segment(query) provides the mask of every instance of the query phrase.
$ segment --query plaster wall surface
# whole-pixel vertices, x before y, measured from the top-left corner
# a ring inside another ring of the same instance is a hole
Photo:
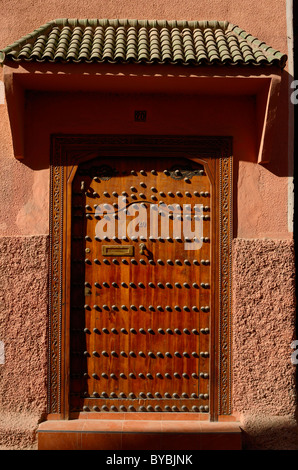
[[[290,359],[295,319],[293,242],[289,240],[256,240],[239,238],[234,240],[233,247],[233,340],[232,349],[233,371],[233,413],[240,419],[244,432],[244,445],[248,448],[298,448],[297,429],[295,425],[296,407],[295,368]],[[35,448],[35,432],[38,424],[45,416],[47,397],[46,383],[47,379],[47,312],[48,238],[44,236],[24,236],[20,237],[3,237],[0,242],[1,254],[1,297],[0,334],[5,346],[5,362],[0,369],[1,394],[0,448]]]
[[[257,165],[254,160],[256,143],[255,139],[256,127],[254,115],[255,101],[252,96],[240,96],[217,97],[197,95],[137,94],[139,95],[82,93],[29,92],[26,99],[26,133],[27,157],[22,163],[12,158],[6,159],[6,166],[2,166],[2,180],[5,184],[0,188],[3,204],[0,208],[0,235],[24,235],[49,233],[49,175],[51,135],[60,133],[69,134],[138,134],[191,135],[227,135],[233,137],[235,195],[234,214],[234,236],[251,237],[291,238],[287,224],[287,162],[286,158],[277,164],[276,158],[267,166]],[[147,109],[147,123],[136,123],[133,119],[135,109]]]
[[[297,400],[295,368],[291,361],[291,352],[290,345],[294,338],[295,320],[295,307],[294,248],[292,240],[244,239],[234,239],[233,247],[233,409],[241,414],[242,423],[247,432],[245,442],[248,447],[257,448],[298,448],[297,429],[295,422]]]
[[[48,236],[17,238],[13,237],[1,237],[0,242],[0,336],[5,348],[5,363],[0,366],[0,381],[1,385],[0,404],[0,448],[6,446],[12,448],[26,448],[34,445],[36,425],[46,411],[47,352],[48,300]]]
[[[183,105],[183,99],[173,108],[173,99],[164,98],[163,110],[158,99],[151,105],[156,126],[148,126],[145,130],[131,123],[124,112],[125,99],[120,109],[107,103],[101,119],[98,112],[92,112],[93,119],[81,113],[77,115],[69,104],[53,112],[53,106],[40,107],[42,114],[38,119],[39,125],[43,122],[58,132],[69,131],[74,132],[87,128],[97,131],[143,133],[167,131],[199,134],[221,132],[221,135],[234,134],[232,120],[243,131],[235,141],[235,158],[241,161],[238,177],[237,214],[240,219],[234,236],[249,237],[269,236],[275,238],[291,237],[287,225],[288,190],[287,171],[287,150],[288,82],[290,78],[285,70],[281,90],[281,104],[278,111],[278,137],[274,150],[280,156],[272,160],[269,166],[258,166],[248,163],[251,143],[243,130],[248,123],[244,108],[239,116],[229,104],[218,101],[216,105],[207,106],[207,112],[201,112],[200,102]],[[0,46],[4,47],[48,21],[57,18],[119,18],[196,20],[211,19],[230,21],[282,52],[287,52],[286,15],[286,5],[284,0],[251,1],[239,0],[204,0],[198,3],[191,0],[170,2],[166,0],[150,3],[143,0],[130,0],[123,3],[90,0],[87,5],[75,0],[45,2],[28,0],[22,2],[2,0],[2,19],[0,27]],[[48,233],[48,216],[47,193],[49,184],[48,163],[49,129],[43,136],[41,128],[35,128],[34,138],[41,144],[37,155],[31,154],[29,158],[35,159],[35,169],[28,161],[21,163],[16,162],[13,155],[9,123],[6,106],[0,102],[0,158],[3,184],[0,189],[0,200],[4,202],[0,216],[0,235],[23,235]],[[36,108],[27,123],[29,132],[37,123],[37,114]],[[221,113],[223,125],[212,126]],[[8,201],[12,212],[8,215],[6,209]],[[259,203],[251,203],[249,197],[255,198]],[[113,115],[109,115],[107,108],[112,108]],[[149,106],[141,99],[140,104]],[[249,126],[254,124],[250,119]],[[45,148],[48,154],[42,153]]]

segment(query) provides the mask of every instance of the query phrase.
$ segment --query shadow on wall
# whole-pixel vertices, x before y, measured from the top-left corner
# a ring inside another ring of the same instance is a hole
[[[298,450],[298,425],[294,418],[271,416],[257,416],[252,417],[248,417],[244,426],[242,428],[242,436],[243,450]]]
[[[282,77],[279,96],[274,125],[274,130],[272,146],[271,161],[267,164],[264,165],[267,170],[280,177],[289,177],[293,176],[293,170],[288,167],[288,150],[291,149],[291,142],[289,142],[289,126],[293,126],[295,124],[289,121],[289,109],[292,105],[291,100],[291,94],[293,90],[290,87],[294,77],[286,71],[282,71]]]

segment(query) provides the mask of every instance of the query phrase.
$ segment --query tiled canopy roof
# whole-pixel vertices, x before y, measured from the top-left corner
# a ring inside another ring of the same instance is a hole
[[[286,65],[287,56],[267,45],[238,27],[228,22],[208,21],[168,21],[87,19],[83,20],[73,19],[59,19],[47,23],[26,36],[0,51],[0,64],[10,60],[16,61],[78,63],[106,62],[113,63],[147,63],[195,65],[276,65],[282,68]]]

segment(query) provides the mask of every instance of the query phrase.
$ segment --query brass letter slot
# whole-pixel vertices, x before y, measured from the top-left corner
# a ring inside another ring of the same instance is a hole
[[[102,255],[109,256],[133,256],[134,254],[134,246],[132,245],[119,246],[113,245],[103,245],[102,248]]]

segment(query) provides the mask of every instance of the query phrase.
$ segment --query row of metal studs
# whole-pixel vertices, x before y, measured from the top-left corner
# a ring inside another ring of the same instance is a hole
[[[188,214],[182,216],[181,214],[174,215],[172,214],[168,214],[168,218],[171,220],[177,219],[175,220],[183,221],[185,216],[185,220],[200,220],[207,221],[211,220],[210,215],[196,215],[192,216]],[[89,213],[85,215],[85,216],[88,219],[93,220],[92,215],[97,220],[103,220],[101,219],[110,220],[107,215],[103,216],[98,214]],[[80,218],[85,217],[81,214],[73,214],[73,218]],[[112,215],[114,219],[119,220],[119,216],[117,212],[110,215]],[[164,239],[156,238],[152,237],[148,240],[154,241],[158,240],[160,241],[164,241]],[[129,209],[124,209],[124,213],[130,216],[136,214],[130,214]],[[160,215],[165,218],[166,214],[162,211],[160,211]],[[171,242],[175,241],[170,237],[166,237]],[[141,207],[147,208],[146,204],[141,204]],[[142,241],[146,241],[145,237],[140,237]],[[179,242],[179,237],[175,239]],[[105,208],[108,209],[110,208]]]
[[[158,328],[157,332],[162,335],[166,333],[172,335],[175,333],[179,335],[182,335],[181,331],[177,328],[174,329],[168,328],[165,330],[162,328]],[[199,333],[196,329],[192,329],[190,333],[189,329],[184,328],[183,333],[190,335],[192,331],[193,334],[198,335]],[[209,332],[209,328],[201,328],[200,331],[201,334],[208,334]],[[101,331],[106,334],[110,333],[110,330],[108,328],[104,327]],[[145,333],[146,335],[146,330],[144,328],[140,328],[138,332],[144,335]],[[125,328],[121,328],[120,332],[126,335],[128,334],[128,332]],[[119,334],[118,330],[116,328],[112,328],[111,333],[118,334]],[[130,328],[130,333],[135,334],[137,334],[137,330],[134,329],[134,328]],[[155,334],[155,331],[151,328],[150,327],[147,331],[150,334]],[[93,332],[99,334],[100,334],[100,330],[97,328],[93,328]],[[89,329],[85,327],[84,332],[88,334],[90,334],[91,333]],[[76,331],[81,332],[80,328]]]
[[[165,356],[169,358],[173,357],[173,356],[181,358],[184,357],[190,357],[190,353],[186,352],[181,353],[177,351],[174,352],[173,355],[169,352],[163,353],[159,351],[155,354],[149,350],[148,356],[152,358],[156,358],[156,356],[160,358],[164,358]],[[110,355],[113,357],[119,357],[119,355],[123,357],[127,357],[129,356],[135,358],[137,357],[137,355],[141,357],[146,358],[146,353],[140,350],[137,354],[133,351],[126,353],[125,351],[121,351],[119,354],[115,351],[111,351]],[[192,352],[191,355],[196,358],[201,357],[209,357],[209,352],[200,352],[199,354],[196,352]],[[102,356],[109,357],[109,353],[105,350],[100,353],[94,350],[92,353],[93,356],[98,357]],[[81,355],[82,353],[79,351],[72,351],[71,353],[74,355]],[[87,351],[83,351],[83,355],[89,357],[92,355]]]
[[[190,375],[186,373],[182,373],[181,375],[177,372],[173,373],[173,378],[170,373],[165,373],[163,377],[163,374],[159,372],[155,374],[156,378],[163,379],[163,378],[170,379],[174,378],[179,379],[183,378],[186,379],[190,379]],[[112,379],[118,379],[117,375],[115,373],[111,373],[109,374],[105,372],[104,372],[100,374],[102,378],[107,379],[111,378]],[[150,372],[145,375],[144,373],[139,373],[138,376],[141,379],[145,379],[147,378],[151,380],[155,378],[153,376]],[[135,373],[132,372],[128,374],[128,375],[130,379],[137,379],[137,377]],[[120,373],[119,376],[122,379],[127,379],[127,375],[124,373]],[[199,379],[198,375],[196,373],[192,373],[191,376],[194,379]],[[99,374],[93,373],[93,378],[97,379],[101,378],[97,375]],[[86,372],[86,377],[88,377],[88,375]]]
[[[139,207],[148,208],[147,204],[150,203],[151,209],[160,213],[158,214],[165,216],[165,215],[180,216],[184,215],[189,216],[193,213],[197,212],[201,212],[201,208],[205,212],[210,212],[210,206],[205,206],[201,207],[196,205],[192,208],[191,204],[183,204],[183,208],[180,204],[175,204],[175,208],[172,204],[168,205],[163,202],[164,201],[159,201],[160,206],[157,204],[151,204],[150,201],[140,201],[138,202],[131,202],[128,206],[120,208],[122,212],[129,213],[130,206],[131,207],[136,210],[139,210]],[[73,210],[79,210],[81,211],[85,209],[91,211],[94,209],[88,204],[85,207],[80,205],[73,206]],[[103,209],[110,210],[112,206],[115,209],[119,208],[117,203],[108,204],[110,203],[103,203]],[[100,215],[92,212],[88,212],[85,216],[97,214],[100,218]],[[128,203],[127,198],[122,198],[122,203]],[[171,214],[166,214],[165,209],[174,213]],[[146,198],[145,194],[141,194],[142,199]],[[95,210],[98,206],[98,204],[93,204]],[[179,211],[177,214],[175,212],[174,214],[175,209]],[[185,214],[185,211],[190,212],[190,214]],[[183,209],[183,214],[179,213]],[[109,216],[109,213],[105,214]]]
[[[112,193],[113,196],[118,198],[121,197],[122,202],[126,202],[128,197],[130,197],[135,200],[139,197],[143,199],[147,198],[146,197],[145,193],[138,193],[138,196],[136,193],[128,195],[130,194],[124,190],[121,195],[120,197],[115,191],[115,194]],[[101,196],[93,187],[89,189],[94,191],[90,192],[86,191],[85,194],[87,197],[96,198],[100,198]],[[206,191],[202,191],[199,193],[200,192],[194,190],[193,195],[197,197],[210,197],[210,193]],[[167,196],[172,198],[175,197],[174,193],[173,193],[169,191],[167,195],[163,192],[163,194],[159,194],[160,197],[167,197]],[[188,190],[185,194],[186,197],[190,198],[193,196],[192,195]],[[106,191],[106,194],[103,194],[104,197],[110,198],[111,196]],[[183,197],[183,196],[182,192],[181,195],[176,193],[177,197]],[[157,201],[157,195],[152,195],[151,194],[151,198],[155,196],[155,197]],[[160,200],[160,203],[164,203],[164,200]],[[79,195],[81,194],[75,193],[74,194],[75,196]],[[77,206],[72,206],[75,207],[79,207]]]
[[[204,215],[191,217],[186,215],[185,218],[187,220],[197,220],[210,221],[211,219],[209,215]],[[182,221],[184,220],[182,216],[177,216],[173,217],[169,215],[170,220],[171,219],[176,218],[177,220]],[[106,219],[106,217],[97,215],[94,215],[94,219],[99,220]],[[166,240],[165,239],[159,238],[158,239],[154,238],[151,239],[149,238],[150,241],[158,241],[156,240],[163,242]],[[86,218],[92,220],[93,220],[92,215],[87,213]],[[119,220],[119,216],[117,214],[113,214],[113,218],[117,220]],[[167,240],[172,243],[175,241],[171,237],[167,237]],[[140,236],[140,240],[143,241],[147,241],[146,237],[142,236]],[[134,241],[138,241],[138,237],[134,236],[130,238]],[[80,218],[83,216],[75,214],[73,218]],[[187,242],[191,242],[192,240],[193,239],[185,238],[186,243]],[[175,240],[179,242],[183,240],[179,238]],[[110,241],[108,237],[103,238],[108,241]],[[199,240],[194,237],[194,241],[198,241]],[[119,240],[116,236],[114,240]],[[101,241],[101,239],[97,238],[97,240]],[[125,212],[129,215],[127,211]]]
[[[203,196],[207,197],[211,194],[207,191],[202,191],[198,192],[196,189],[194,192],[195,197],[196,196]],[[143,188],[147,188],[149,189],[147,185],[144,181],[140,181],[142,182],[136,183]],[[139,191],[138,190],[136,186],[130,186],[130,191],[135,193]],[[154,186],[151,186],[150,188],[152,192],[158,193],[158,189]],[[116,197],[119,197],[119,193],[115,191],[112,191],[112,195]],[[176,191],[176,195],[180,197],[183,196],[182,192],[180,191]],[[124,196],[127,195],[127,191],[123,190],[120,194]],[[106,190],[102,193],[107,196],[109,195],[109,194]],[[186,196],[191,194],[189,191],[185,191]],[[160,195],[165,194],[164,191],[159,191]],[[169,191],[167,195],[173,195],[173,192]],[[100,178],[94,177],[93,180],[98,181],[99,179]]]
[[[192,309],[195,312],[199,312],[199,308],[196,306],[192,306],[191,308],[187,306],[180,307],[175,305],[173,309],[171,306],[165,306],[165,308],[159,305],[155,308],[153,305],[148,306],[148,310],[153,312],[157,311],[162,312],[165,310],[171,312],[174,310],[180,312],[183,310],[189,313]],[[84,307],[78,306],[74,306],[73,309],[80,309],[84,308],[86,310],[90,311],[92,308],[98,311],[106,310],[107,311],[113,310],[114,311],[119,311],[120,309],[117,305],[113,305],[110,307],[105,304],[101,307],[96,304],[92,307],[86,304]],[[135,311],[139,310],[146,311],[146,307],[142,305],[138,307],[134,305],[128,307],[121,304],[121,310],[128,311],[129,309]],[[201,311],[205,312],[209,310],[209,307],[201,307]]]
[[[176,208],[171,205],[166,205],[163,201],[159,201],[160,206],[158,208],[158,204],[153,204],[146,200],[147,201],[131,202],[128,206],[120,208],[122,212],[129,213],[130,205],[134,210],[139,210],[139,207],[148,208],[147,204],[150,203],[152,210],[160,212],[158,213],[163,216],[167,215],[178,216],[178,215],[182,217],[181,210],[183,210],[183,215],[192,215],[190,214],[185,214],[185,211],[196,212],[201,212],[201,208],[195,205],[193,209],[190,204],[183,204],[183,208],[180,204],[175,204]],[[88,203],[85,207],[80,205],[73,206],[73,210],[79,210],[81,211],[85,209],[91,211],[92,211],[92,208]],[[110,203],[103,203],[103,209],[110,210],[112,206],[115,209],[119,208],[117,203],[108,204]],[[210,211],[210,206],[203,206],[202,209],[205,213]],[[127,198],[122,198],[122,203],[128,203]],[[91,212],[87,212],[86,216],[95,214],[96,213]],[[98,208],[98,204],[93,204],[94,209]],[[174,213],[166,214],[165,209]],[[141,194],[142,199],[146,198],[145,194]],[[176,215],[175,212],[174,214],[175,209],[179,211]],[[110,214],[107,212],[106,216]],[[97,214],[100,218],[100,214]]]
[[[169,328],[165,330],[162,328],[158,328],[157,332],[163,335],[167,333],[171,335],[175,333],[179,335],[182,334],[180,329],[176,328],[175,329]],[[110,330],[106,327],[102,328],[102,332],[106,334],[113,333],[118,335],[119,333],[115,327]],[[199,334],[198,330],[194,328],[190,332],[187,328],[183,328],[183,333],[190,335],[192,331],[192,333],[196,335]],[[205,334],[209,334],[209,328],[201,328],[199,333]],[[120,332],[127,335],[128,331],[124,328],[120,328]],[[146,330],[144,328],[140,328],[138,333],[146,334]],[[152,328],[148,328],[147,331],[150,334],[155,334],[155,332]],[[89,334],[92,332],[88,328],[84,328],[83,332]],[[130,333],[137,334],[137,330],[133,328],[130,328]],[[93,328],[94,333],[100,334],[100,330],[97,328]],[[73,329],[72,332],[81,332],[81,329]]]
[[[150,392],[145,393],[140,391],[137,397],[133,392],[127,394],[123,392],[118,393],[112,392],[109,395],[105,390],[100,393],[95,391],[91,394],[85,391],[83,395],[79,392],[69,392],[73,396],[82,396],[85,398],[89,398],[96,397],[94,398],[127,399],[137,399],[138,397],[144,399],[163,399],[161,398],[168,399],[209,399],[209,396],[206,392],[205,394],[201,393],[197,394],[193,392],[190,397],[188,393],[182,392],[181,395],[176,392],[172,394],[166,391],[163,395],[159,392],[155,392],[154,395]],[[203,378],[209,378],[209,374],[204,374],[206,377]]]
[[[149,239],[143,236],[137,237],[138,236],[133,236],[129,238],[123,235],[122,240],[125,241],[131,241],[135,242],[142,241],[151,241],[153,242],[158,241],[162,243],[163,243],[167,240],[168,242],[172,243],[176,241],[180,243],[186,242],[188,243],[197,242],[200,240],[196,237],[192,238],[194,239],[187,238],[181,239],[183,238],[177,237],[174,239],[171,237],[166,237],[165,239],[161,237],[156,238],[152,237],[149,236]],[[95,240],[98,241],[112,241],[112,240],[120,242],[120,239],[116,236],[110,238],[106,236],[102,238],[95,236]],[[208,243],[211,239],[208,237],[201,237],[201,241],[204,243]]]
[[[177,412],[182,411],[186,412],[190,411],[189,408],[184,405],[180,408],[176,406],[171,407],[168,405],[164,406],[163,409],[158,405],[154,407],[149,405],[146,407],[141,405],[137,410],[132,404],[127,408],[123,405],[119,406],[119,411],[124,411],[122,412],[128,411],[133,412],[137,411],[144,412],[163,412],[161,411],[172,412],[170,411]],[[99,407],[95,405],[92,409],[95,411],[108,411],[117,412],[118,408],[113,404],[110,408],[106,405]],[[196,412],[200,411],[201,412],[209,412],[209,406],[192,406],[191,411]],[[87,406],[83,406],[83,411],[87,412],[91,409]]]
[[[121,240],[126,241],[132,241],[136,242],[141,241],[149,241],[156,242],[154,241],[164,242],[167,240],[168,242],[172,242],[175,240],[171,237],[166,237],[165,239],[161,237],[154,238],[156,237],[150,236],[149,236],[148,240],[147,238],[143,236],[137,237],[138,236],[133,236],[130,238],[126,237],[128,236],[123,236],[120,241],[120,237],[114,236],[110,239],[107,235],[102,238],[96,236],[93,238],[97,241],[115,241],[120,242]],[[209,242],[211,238],[207,237],[201,237],[201,240],[205,243]],[[75,241],[82,241],[83,237],[79,236],[81,237],[73,237],[74,242]],[[84,237],[86,241],[92,241],[92,238],[88,235]],[[183,242],[182,238],[176,236],[175,241],[179,242]],[[166,260],[171,262],[173,261],[171,260]],[[201,260],[203,261],[207,261],[208,263],[208,260]],[[177,261],[181,261],[179,260],[175,260],[175,262]],[[194,240],[197,241],[196,237]],[[190,261],[188,260],[183,260],[186,261]],[[199,261],[197,260],[192,260],[195,261]]]
[[[210,206],[205,206],[201,207],[196,205],[192,208],[192,204],[183,204],[183,207],[179,204],[171,205],[173,204],[167,205],[163,201],[159,201],[160,205],[156,204],[151,205],[152,210],[159,211],[159,213],[165,215],[165,209],[166,209],[174,213],[169,215],[178,215],[182,216],[180,212],[183,208],[183,214],[185,216],[185,211],[196,212],[201,212],[201,208],[205,212],[210,212]],[[127,206],[120,209],[124,211],[129,211],[130,206],[131,207],[136,210],[139,210],[139,206],[147,208],[147,204],[151,201],[141,201],[137,202],[133,201]],[[83,209],[90,211],[97,208],[98,204],[94,203],[92,207],[89,203],[85,207],[81,205],[74,205],[72,209],[82,211]],[[108,204],[110,203],[103,203],[103,208],[108,210],[112,207],[116,209],[119,208],[117,203]],[[122,198],[122,202],[127,203],[127,197]],[[144,199],[146,198],[145,194],[141,193],[140,196]],[[179,210],[178,214],[174,214],[175,209]],[[94,214],[93,212],[89,212],[85,215],[90,215]],[[186,214],[187,215],[191,214]]]
[[[162,171],[166,176],[170,176],[171,174],[170,170],[166,169]],[[174,171],[174,172],[176,176],[180,176],[184,174],[178,169]],[[147,176],[147,174],[146,170],[141,169],[140,171],[139,169],[139,173],[144,176]],[[132,169],[130,172],[132,176],[137,176],[138,174],[136,170]],[[152,173],[150,174],[157,176],[158,174],[157,170],[153,169],[149,171]],[[199,175],[205,175],[205,174],[204,170],[199,170]]]
[[[84,397],[89,397],[92,395],[97,398],[128,399],[135,399],[139,398],[146,399],[162,399],[162,393],[157,392],[153,395],[150,391],[146,394],[145,392],[139,392],[138,397],[132,391],[128,395],[121,391],[118,395],[114,391],[109,394],[105,391],[99,393],[95,391],[90,395],[86,392],[84,393]],[[183,392],[180,396],[176,391],[176,393],[170,394],[169,392],[165,392],[163,396],[166,399],[199,399],[197,398],[204,399],[209,399],[209,395],[201,393],[201,394],[192,393],[190,397],[187,393]],[[76,396],[81,396],[79,392],[74,392],[73,395]]]
[[[161,214],[165,212],[161,209],[167,207],[168,210],[173,211],[176,209],[180,210],[184,209],[185,210],[192,210],[191,204],[187,203],[182,206],[179,203],[166,205],[164,201],[160,200],[159,202],[162,207],[156,207],[159,205],[153,205],[152,208],[154,210],[159,210]],[[86,210],[91,211],[99,206],[96,202],[92,207],[89,203],[84,206],[80,204],[73,205],[73,210]],[[139,206],[137,205],[139,204],[143,207],[147,205],[145,204],[151,201],[144,201],[135,202],[137,198],[137,195],[133,194],[129,196],[135,200],[131,203],[133,208],[138,210]],[[106,202],[103,207],[106,209],[110,209],[111,205],[115,208],[118,208],[118,203],[115,202],[111,204]],[[121,202],[128,202],[129,195],[127,194],[121,198]],[[209,211],[211,206],[203,206],[202,208],[204,212]],[[143,199],[147,199],[145,193],[140,193],[138,196]],[[157,196],[151,195],[152,200],[158,201]],[[194,208],[194,212],[200,211],[200,209],[195,206]],[[105,197],[110,197],[108,194],[104,194]],[[163,194],[164,198],[166,196],[164,192]],[[190,195],[187,197],[191,197],[190,193],[187,193]],[[173,198],[175,196],[171,193]],[[120,202],[119,197],[118,198],[118,202]],[[126,210],[129,208],[127,207],[124,209]],[[124,208],[122,206],[122,211]],[[100,195],[97,196],[100,197]]]
[[[163,259],[158,259],[157,261],[151,260],[149,260],[148,264],[154,265],[158,264],[161,265],[165,265],[166,263],[171,266],[175,264],[178,265],[182,266],[183,264],[191,266],[191,261],[187,260],[182,261],[178,259],[174,261],[169,259],[165,261],[161,260]],[[124,264],[129,264],[129,263],[137,265],[138,263],[139,262],[135,259],[134,258],[127,260],[128,259],[123,259],[120,261]],[[201,264],[204,265],[209,265],[211,261],[207,260],[201,260],[200,262],[197,260],[193,260],[192,263],[197,266]],[[140,258],[139,263],[145,265],[147,260],[141,259]],[[114,264],[120,264],[118,259],[113,259],[112,262]],[[102,261],[106,264],[110,264],[110,260],[105,259]],[[75,259],[72,261],[79,262],[83,262],[82,259]],[[91,263],[91,260],[87,259],[84,261],[87,263]],[[94,262],[96,263],[100,263],[98,259],[95,259]]]
[[[130,237],[124,236],[120,238],[116,236],[111,237],[105,236],[101,238],[97,236],[94,237],[95,240],[100,242],[105,241],[115,241],[120,243],[121,240],[129,242],[148,241],[154,242],[158,241],[162,243],[166,241],[173,243],[172,242],[176,241],[180,243],[186,241],[188,242],[197,241],[199,240],[195,237],[192,239],[187,239],[183,240],[182,238],[178,237],[174,239],[171,237],[165,237],[167,238],[149,236],[149,239],[141,235],[140,237],[134,236]],[[210,241],[210,237],[201,237],[202,242],[206,243]],[[73,239],[75,241],[82,241],[83,237],[79,236],[79,237],[74,236]],[[85,236],[85,240],[91,242],[92,238],[89,236]],[[171,261],[173,260],[168,260]]]
[[[159,196],[164,197],[168,196],[172,198],[176,196],[180,198],[184,196],[187,197],[191,198],[193,196],[192,195],[189,191],[185,191],[185,195],[180,191],[176,191],[175,195],[173,192],[169,191],[168,190],[167,194],[163,191],[159,191]],[[210,193],[206,191],[200,191],[202,192],[194,191],[193,195],[197,197],[209,197]],[[123,196],[123,198],[129,197],[129,193],[126,191],[122,191],[121,196]],[[109,198],[111,197],[110,193],[107,192],[109,191],[104,191],[102,196]],[[117,198],[120,196],[116,191],[113,191],[111,195]],[[138,193],[138,192],[137,188],[131,187],[130,186],[130,191],[135,192],[133,193]],[[157,193],[158,191],[155,187],[150,188],[152,192]],[[137,194],[130,194],[130,197],[133,198],[137,197]],[[141,197],[145,194],[143,193],[139,193],[138,196]],[[143,185],[142,188],[147,188],[147,185]],[[78,208],[80,206],[73,206],[74,208]],[[157,197],[156,195],[152,195],[152,196]],[[87,207],[86,205],[86,209],[88,209]]]
[[[148,284],[148,287],[152,288],[156,288],[157,287],[162,288],[166,287],[172,289],[174,286],[179,289],[183,287],[188,289],[191,288],[191,284],[190,286],[187,282],[184,282],[182,286],[181,284],[176,282],[174,285],[168,282],[167,281],[164,285],[162,282],[157,282],[156,284],[150,281]],[[135,288],[139,287],[143,289],[146,287],[144,283],[142,282],[138,282],[138,284],[131,282],[128,284],[124,282],[121,282],[121,287],[125,288],[132,287],[130,288]],[[108,288],[111,286],[115,288],[119,288],[119,286],[115,281],[110,284],[105,281],[102,284],[102,285],[97,282],[94,285],[99,288],[103,287]],[[197,289],[201,286],[203,288],[208,288],[210,287],[209,283],[201,283],[200,286],[196,283],[193,283],[192,282],[192,287]],[[86,287],[91,287],[90,283],[88,286],[85,282]]]

